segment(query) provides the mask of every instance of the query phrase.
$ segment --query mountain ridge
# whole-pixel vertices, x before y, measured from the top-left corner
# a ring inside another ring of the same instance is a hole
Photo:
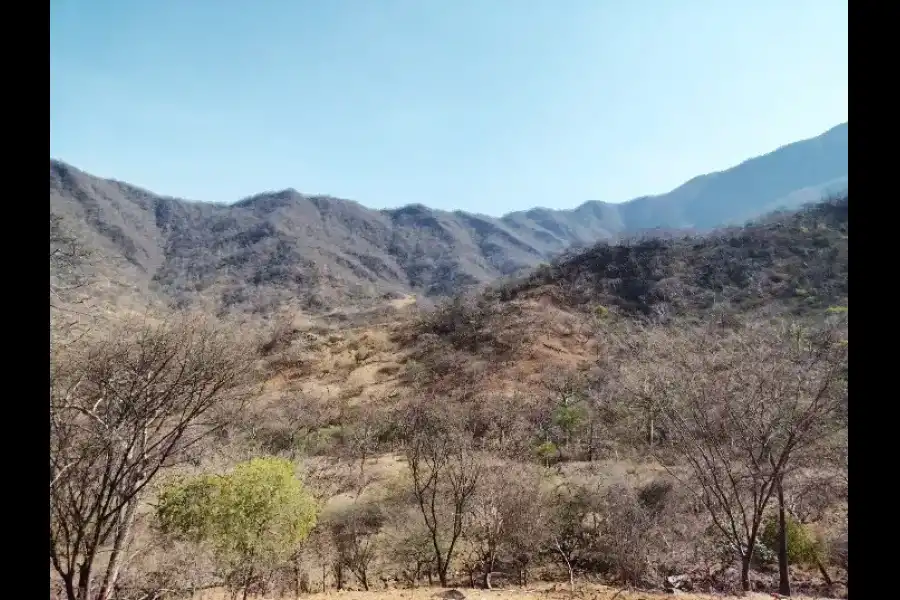
[[[180,306],[205,301],[221,310],[238,309],[265,312],[287,302],[312,311],[414,293],[440,297],[528,270],[570,248],[656,229],[708,230],[721,225],[736,224],[771,210],[773,203],[804,204],[819,186],[847,180],[847,122],[817,137],[787,145],[726,170],[696,177],[666,194],[640,197],[623,203],[588,201],[572,209],[533,208],[500,217],[432,209],[422,204],[376,210],[354,201],[323,195],[305,195],[292,188],[250,196],[232,204],[212,203],[161,196],[121,181],[97,178],[61,161],[50,159],[50,210],[103,258],[97,270],[110,280],[123,281],[136,296],[150,295]]]

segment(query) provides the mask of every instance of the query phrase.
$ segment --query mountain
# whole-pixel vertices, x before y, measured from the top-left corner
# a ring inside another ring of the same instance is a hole
[[[96,178],[60,161],[50,160],[50,210],[68,230],[93,252],[86,268],[109,303],[153,301],[183,305],[204,303],[219,310],[248,310],[266,312],[286,302],[307,310],[325,310],[340,305],[372,302],[411,293],[440,297],[505,276],[519,274],[571,248],[651,230],[705,230],[728,223],[739,223],[778,207],[791,208],[815,199],[823,191],[847,187],[848,127],[845,123],[815,138],[791,144],[727,170],[697,177],[667,194],[616,204],[592,201],[571,210],[534,209],[498,217],[436,210],[417,204],[391,210],[372,210],[352,201],[302,194],[292,189],[257,195],[229,205],[194,202],[159,196],[122,182]]]
[[[568,307],[607,310],[614,307],[620,313],[665,316],[697,316],[720,307],[740,312],[762,309],[769,311],[816,312],[835,306],[846,306],[848,299],[848,247],[849,225],[848,197],[844,194],[793,212],[774,213],[742,227],[727,228],[701,236],[638,239],[618,244],[600,242],[586,250],[574,252],[515,281],[504,282],[488,293],[503,302],[538,296],[554,296],[557,304]]]

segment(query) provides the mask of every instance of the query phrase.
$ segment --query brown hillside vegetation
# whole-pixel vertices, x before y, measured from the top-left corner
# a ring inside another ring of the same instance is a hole
[[[846,197],[706,237],[641,239],[617,245],[600,244],[515,280],[429,307],[420,298],[399,294],[388,303],[316,315],[290,306],[240,321],[160,311],[136,320],[107,313],[80,318],[93,288],[77,285],[95,259],[68,233],[51,238],[51,318],[51,569],[54,589],[69,600],[217,597],[426,598],[455,585],[467,598],[572,598],[634,599],[677,589],[692,599],[711,593],[773,592],[789,584],[795,597],[846,597],[848,585],[847,520],[848,205]]]

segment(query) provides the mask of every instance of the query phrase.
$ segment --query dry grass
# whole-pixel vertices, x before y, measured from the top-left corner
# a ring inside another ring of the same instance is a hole
[[[574,593],[564,584],[555,584],[524,589],[500,589],[496,590],[460,589],[467,600],[654,600],[673,597],[672,595],[658,592],[624,590],[597,585],[579,584]],[[420,588],[412,590],[348,591],[332,591],[301,596],[306,600],[433,600],[441,597],[439,588]],[[686,600],[706,600],[730,598],[737,598],[732,596],[679,593],[676,597]],[[202,594],[196,594],[192,600],[226,600],[228,595],[218,591],[207,591]],[[752,593],[741,597],[745,600],[772,600],[772,594]],[[791,596],[797,600],[815,600],[808,596]],[[254,600],[286,600],[274,597]]]

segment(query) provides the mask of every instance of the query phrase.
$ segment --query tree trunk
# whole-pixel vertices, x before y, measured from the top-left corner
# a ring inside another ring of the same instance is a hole
[[[491,578],[494,566],[496,559],[492,557],[491,559],[484,561],[484,576],[483,580],[484,588],[489,590],[493,588],[491,588]]]
[[[742,566],[741,567],[741,582],[742,590],[746,592],[751,591],[750,581],[749,577],[750,565],[752,557],[752,550],[741,557]]]
[[[121,519],[115,538],[109,561],[99,595],[97,600],[111,600],[123,562],[125,554],[130,542],[130,537],[137,506],[137,498],[128,503],[122,508]]]
[[[485,573],[484,580],[484,585],[485,589],[490,590],[492,589],[491,580],[493,573],[489,568]]]
[[[779,594],[786,596],[790,596],[791,594],[788,565],[788,553],[787,542],[786,519],[783,488],[782,477],[779,477],[777,484],[777,493],[779,520],[778,541],[779,583]]]
[[[78,600],[90,600],[91,592],[91,566],[90,561],[86,560],[79,566],[78,595],[77,594]]]
[[[343,565],[339,560],[334,563],[333,569],[335,580],[335,585],[337,590],[343,590]]]
[[[653,448],[655,439],[655,423],[652,414],[648,415],[647,422],[647,440],[649,448]]]
[[[242,600],[248,600],[249,591],[252,581],[254,574],[253,567],[248,572],[248,573],[245,579],[243,589]]]
[[[73,580],[73,576],[71,574],[67,574],[62,576],[64,582],[66,595],[68,600],[77,600],[77,596],[76,591]]]
[[[575,586],[574,571],[570,561],[557,540],[555,543],[556,544],[556,548],[563,559],[567,568],[569,576],[570,587],[574,592]]]
[[[826,568],[820,559],[817,556],[816,561],[817,567],[821,574],[827,586],[833,586],[833,581],[830,576]]]

